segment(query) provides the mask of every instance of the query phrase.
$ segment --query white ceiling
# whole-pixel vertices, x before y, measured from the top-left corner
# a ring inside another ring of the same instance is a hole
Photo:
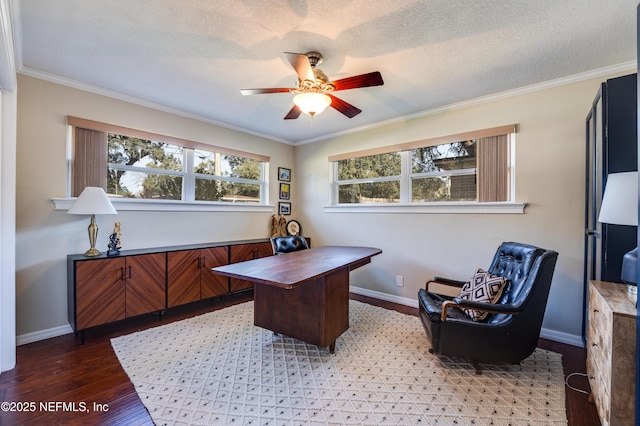
[[[199,0],[12,0],[18,72],[154,106],[292,144],[304,143],[419,114],[468,100],[605,68],[629,69],[636,66],[636,0]],[[383,74],[384,86],[355,89],[335,94],[364,111],[351,120],[331,108],[312,119],[304,114],[296,120],[282,120],[292,106],[293,93],[241,96],[240,88],[295,87],[296,75],[282,52],[320,51],[326,59],[319,67],[333,80],[378,70]]]

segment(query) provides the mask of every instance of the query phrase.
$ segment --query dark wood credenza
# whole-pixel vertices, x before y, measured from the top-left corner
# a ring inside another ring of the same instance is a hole
[[[253,288],[253,282],[212,274],[211,268],[273,255],[271,244],[268,239],[261,239],[186,245],[121,251],[120,255],[109,257],[105,254],[95,257],[86,257],[81,254],[67,255],[68,320],[74,332],[81,332],[81,339],[84,343],[84,330],[93,327],[148,313],[163,312],[169,308],[201,300],[215,298]]]

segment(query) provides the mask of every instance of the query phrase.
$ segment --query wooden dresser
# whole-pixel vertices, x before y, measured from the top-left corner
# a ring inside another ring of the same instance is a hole
[[[599,281],[591,281],[589,287],[588,332],[587,339],[587,371],[594,401],[603,426],[613,426],[634,425],[636,362],[636,307],[627,294],[626,285]]]

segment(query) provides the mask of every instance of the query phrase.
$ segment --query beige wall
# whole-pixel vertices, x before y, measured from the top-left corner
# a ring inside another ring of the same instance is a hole
[[[467,280],[478,267],[488,267],[498,245],[503,241],[515,241],[533,244],[558,251],[559,257],[543,327],[545,336],[580,344],[582,321],[585,158],[585,118],[603,77],[428,116],[296,148],[296,170],[298,174],[298,207],[302,227],[316,245],[333,244],[353,244],[380,247],[384,252],[369,265],[352,274],[352,285],[383,294],[390,299],[415,301],[418,289],[423,286],[427,278],[438,275]],[[519,125],[516,141],[516,201],[528,203],[524,214],[419,214],[347,213],[325,212],[323,208],[329,201],[329,169],[327,157],[334,154],[493,127],[514,123]],[[397,287],[394,280],[397,275],[405,276],[405,287]]]
[[[378,296],[406,303],[415,303],[417,292],[427,278],[437,274],[466,280],[477,267],[487,267],[499,242],[511,240],[534,244],[560,252],[543,328],[545,336],[579,344],[582,325],[584,188],[584,119],[603,77],[440,113],[295,148],[197,121],[19,75],[18,109],[16,273],[17,335],[28,335],[66,326],[66,254],[83,252],[87,247],[86,227],[89,219],[54,210],[50,198],[64,196],[66,181],[65,154],[65,116],[71,115],[272,156],[270,182],[276,182],[277,166],[293,168],[292,197],[293,217],[302,223],[303,233],[313,239],[313,245],[340,244],[368,245],[382,248],[383,254],[352,274],[352,284]],[[528,203],[525,214],[356,214],[324,212],[329,200],[329,155],[514,123],[519,124],[516,146],[516,201]],[[266,237],[270,213],[215,213],[121,212],[116,219],[122,223],[124,249],[237,239]],[[97,247],[104,247],[116,217],[98,217],[101,230]],[[271,204],[277,204],[277,184],[270,187]],[[394,285],[397,274],[405,277],[404,288]]]
[[[67,215],[65,211],[55,211],[50,198],[65,197],[66,179],[65,145],[66,141],[66,116],[70,115],[266,155],[271,157],[270,182],[277,182],[277,166],[294,168],[294,147],[186,118],[75,89],[20,75],[18,81],[17,171],[16,230],[16,295],[17,335],[28,340],[60,331],[68,331],[66,288],[66,254],[83,253],[88,247],[87,229],[89,217]],[[124,211],[115,216],[96,217],[100,232],[96,247],[104,252],[115,221],[121,221],[123,249],[127,249],[218,241],[263,238],[268,236],[271,213],[173,212],[140,212]],[[272,184],[269,191],[271,203],[277,205],[278,187]],[[293,203],[296,195],[292,191]]]

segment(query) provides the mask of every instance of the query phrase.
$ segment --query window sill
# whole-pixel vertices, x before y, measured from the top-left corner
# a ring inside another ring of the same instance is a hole
[[[275,207],[270,205],[239,203],[226,203],[198,202],[187,203],[187,202],[172,200],[149,200],[127,199],[117,199],[109,198],[117,211],[169,211],[192,212],[244,212],[267,213],[273,213]],[[54,210],[59,211],[67,211],[77,198],[53,198]]]
[[[326,213],[417,213],[450,214],[523,214],[527,203],[497,202],[434,202],[436,203],[408,204],[342,204],[323,207]]]

